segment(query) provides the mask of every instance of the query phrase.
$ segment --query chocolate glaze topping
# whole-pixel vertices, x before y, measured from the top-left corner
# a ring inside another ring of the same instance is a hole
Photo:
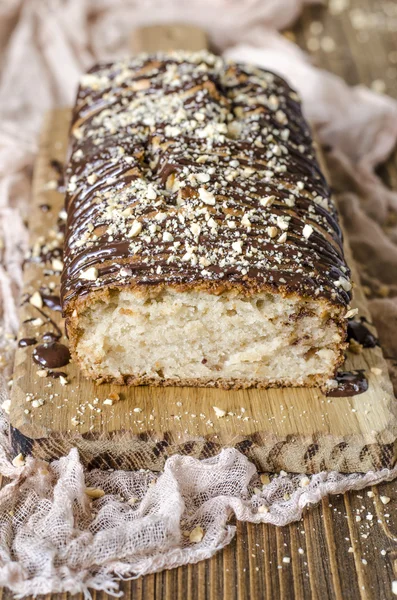
[[[71,142],[65,180],[67,217],[61,297],[64,314],[70,314],[77,297],[100,289],[136,285],[178,284],[193,285],[204,283],[210,288],[223,283],[238,283],[249,291],[268,288],[328,299],[334,304],[347,305],[350,299],[350,273],[344,259],[341,232],[329,189],[315,157],[309,128],[302,115],[298,96],[279,76],[256,67],[237,65],[205,52],[194,53],[140,55],[136,58],[97,66],[81,79],[71,127]]]
[[[338,384],[337,388],[332,389],[327,392],[327,396],[334,397],[345,397],[352,396],[364,393],[368,388],[368,382],[363,370],[357,370],[359,371],[345,372],[338,372],[335,378]]]
[[[42,367],[52,369],[61,367],[67,365],[70,360],[70,353],[68,348],[64,345],[58,342],[50,342],[48,343],[40,344],[33,350],[33,360],[42,366]]]

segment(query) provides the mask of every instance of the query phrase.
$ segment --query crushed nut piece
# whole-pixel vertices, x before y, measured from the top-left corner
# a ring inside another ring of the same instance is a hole
[[[95,281],[98,277],[98,272],[97,268],[93,267],[91,267],[80,273],[79,278],[85,280],[91,281]]]
[[[139,221],[135,220],[133,223],[131,228],[128,234],[128,237],[135,237],[139,235],[141,233],[142,229],[142,225]]]
[[[371,369],[370,369],[373,374],[378,376],[382,374],[383,370],[377,367],[371,367]]]
[[[1,406],[4,411],[8,414],[10,413],[11,404],[11,400],[4,400]]]
[[[103,490],[99,488],[87,487],[85,490],[86,495],[91,498],[93,499],[97,499],[103,497],[105,494],[104,490]]]
[[[384,496],[380,496],[380,498],[381,502],[385,505],[389,503],[390,501],[390,497]]]
[[[199,196],[201,200],[205,203],[209,205],[215,205],[215,198],[214,194],[208,191],[204,188],[200,187],[198,190]]]
[[[353,338],[349,340],[349,351],[355,354],[361,354],[363,351],[363,345],[358,342]]]
[[[51,263],[52,267],[53,270],[55,271],[59,271],[59,272],[63,270],[63,263],[60,259],[54,258]]]
[[[41,308],[43,307],[43,301],[41,295],[38,291],[37,291],[33,293],[29,299],[29,303],[35,307],[40,309]]]
[[[197,526],[190,532],[189,537],[189,541],[192,543],[197,543],[202,541],[204,535],[204,531],[202,527],[201,526]]]
[[[225,416],[227,413],[228,412],[215,406],[213,406],[213,409],[217,417],[217,418],[221,418]]]
[[[12,461],[13,466],[16,467],[21,467],[25,465],[25,459],[22,453],[19,453],[17,456],[16,455]]]

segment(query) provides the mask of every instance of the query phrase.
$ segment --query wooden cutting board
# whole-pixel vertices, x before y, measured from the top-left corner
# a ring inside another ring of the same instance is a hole
[[[66,373],[66,380],[38,376],[39,366],[32,361],[33,346],[17,348],[12,390],[11,417],[11,435],[15,452],[51,459],[64,455],[72,447],[78,447],[84,464],[90,467],[135,469],[140,468],[161,469],[167,457],[177,452],[201,458],[215,455],[224,447],[236,447],[265,472],[285,471],[313,473],[323,470],[353,472],[390,467],[396,462],[397,444],[397,402],[394,397],[380,347],[364,349],[359,355],[348,352],[344,370],[363,369],[369,382],[369,391],[352,397],[338,398],[326,397],[317,389],[224,390],[197,388],[128,387],[96,384],[82,377],[76,365],[71,363],[61,370]],[[50,112],[45,119],[35,171],[30,226],[30,238],[32,247],[59,245],[58,215],[63,206],[63,194],[57,191],[58,165],[65,161],[70,113],[69,109]],[[23,302],[20,310],[21,328],[18,339],[38,336],[54,327],[47,319],[51,319],[63,331],[61,313],[44,305],[40,310],[26,300],[43,285],[53,285],[52,295],[59,295],[59,274],[44,274],[52,267],[29,261],[25,266]],[[134,49],[156,50],[173,48],[198,49],[207,46],[203,31],[191,27],[159,26],[143,29],[135,39]],[[370,318],[366,301],[347,243],[346,252],[355,283],[353,306],[359,308],[359,316]],[[227,412],[220,419],[213,407]]]

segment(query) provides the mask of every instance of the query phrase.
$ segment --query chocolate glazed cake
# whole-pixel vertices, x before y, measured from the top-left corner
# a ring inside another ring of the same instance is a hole
[[[129,384],[216,386],[227,388],[325,385],[343,359],[351,284],[342,249],[342,236],[328,187],[315,158],[310,131],[302,115],[298,95],[278,76],[256,67],[231,63],[205,52],[195,53],[180,52],[149,55],[97,66],[82,78],[73,115],[69,157],[66,172],[68,214],[61,298],[73,357],[86,375],[97,380]]]

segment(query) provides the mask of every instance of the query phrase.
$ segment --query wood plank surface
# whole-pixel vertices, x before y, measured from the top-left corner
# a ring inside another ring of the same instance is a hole
[[[306,511],[301,521],[278,530],[274,526],[238,524],[236,537],[231,544],[209,561],[145,577],[135,581],[121,583],[126,598],[141,600],[316,600],[393,600],[392,581],[397,580],[397,487],[394,482],[373,487],[374,498],[367,496],[367,490],[330,498]],[[352,26],[352,11],[364,11],[368,19],[385,18],[386,12],[395,2],[379,2],[375,0],[350,0],[339,4],[346,7],[339,14],[333,15],[324,7],[307,6],[292,32],[288,32],[305,50],[312,38],[329,37],[336,43],[333,52],[309,49],[318,64],[340,75],[351,84],[362,83],[368,85],[377,80],[385,80],[386,92],[397,98],[396,65],[390,58],[391,51],[397,56],[397,42],[395,33],[386,27],[370,26],[360,29]],[[397,186],[397,156],[395,153],[381,172],[385,179]],[[310,28],[313,22],[323,24],[321,35],[313,35]],[[107,594],[93,592],[93,600],[111,600]],[[53,595],[50,600],[69,600],[70,595]],[[291,562],[287,564],[278,562],[282,555],[290,556]],[[384,507],[379,496],[391,497],[391,502]],[[11,600],[12,595],[4,589],[2,600]],[[366,518],[367,513],[374,516],[371,521]],[[73,600],[83,600],[83,596],[75,596]]]
[[[397,405],[380,347],[366,348],[359,354],[348,352],[343,370],[363,370],[370,386],[365,393],[350,397],[327,397],[317,388],[299,388],[228,390],[198,388],[98,385],[82,376],[77,366],[72,363],[61,369],[67,379],[43,377],[46,373],[32,358],[35,345],[17,348],[13,378],[11,420],[15,450],[48,459],[57,458],[76,445],[86,466],[161,469],[169,456],[178,453],[207,457],[217,454],[222,447],[236,446],[263,471],[286,471],[312,473],[326,469],[344,472],[362,472],[395,465],[397,450]],[[64,163],[67,146],[70,110],[57,110],[46,116],[35,170],[30,226],[32,257],[25,265],[23,300],[20,312],[21,328],[18,339],[40,339],[45,331],[65,328],[60,312],[45,306],[33,305],[30,299],[48,287],[51,297],[59,295],[60,273],[53,270],[52,248],[62,244],[58,215],[63,208],[64,197],[56,188],[58,174],[55,165]],[[352,306],[358,309],[358,316],[371,320],[367,304],[348,245],[345,251],[355,285]],[[224,418],[217,418],[214,406],[225,412]],[[48,261],[34,259],[37,253],[49,256]],[[111,397],[121,400],[108,405]],[[68,344],[64,335],[61,343]]]

